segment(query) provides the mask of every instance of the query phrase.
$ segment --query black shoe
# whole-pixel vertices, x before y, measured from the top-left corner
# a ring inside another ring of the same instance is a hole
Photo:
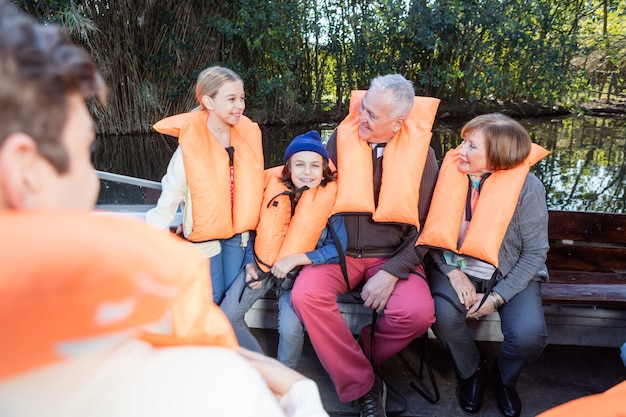
[[[376,375],[373,387],[362,397],[357,400],[360,408],[360,417],[387,417],[385,412],[387,393],[386,383]]]
[[[461,408],[468,413],[475,413],[479,411],[482,405],[484,389],[487,381],[487,374],[488,374],[486,361],[481,359],[479,366],[472,376],[466,379],[459,378],[458,387],[458,401]]]
[[[520,417],[522,407],[520,398],[515,387],[508,387],[503,384],[497,361],[495,361],[493,365],[492,380],[493,390],[495,394],[498,406],[500,410],[505,417]]]

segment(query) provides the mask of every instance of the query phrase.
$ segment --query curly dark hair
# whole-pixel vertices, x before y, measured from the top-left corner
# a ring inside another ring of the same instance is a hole
[[[0,0],[0,109],[0,146],[9,135],[16,132],[21,132],[30,136],[37,145],[39,153],[49,160],[59,173],[65,173],[69,167],[69,159],[67,151],[61,141],[62,131],[68,117],[68,95],[79,94],[85,98],[96,97],[103,103],[105,99],[105,85],[90,54],[74,43],[67,32],[60,25],[38,23],[5,0]]]

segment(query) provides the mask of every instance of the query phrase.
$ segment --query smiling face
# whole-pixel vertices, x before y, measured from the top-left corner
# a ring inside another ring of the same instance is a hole
[[[402,126],[403,119],[398,117],[393,117],[397,110],[394,105],[393,98],[393,92],[390,90],[370,89],[364,96],[361,103],[360,113],[358,118],[359,126],[358,134],[361,139],[371,143],[385,143],[392,139]]]
[[[458,166],[459,170],[465,173],[476,176],[481,176],[487,172],[491,172],[490,165],[487,155],[487,142],[484,134],[481,130],[477,130],[467,135],[459,147],[459,152],[460,158]]]
[[[297,189],[307,186],[309,189],[313,189],[319,186],[323,178],[323,157],[318,153],[310,151],[301,151],[292,155],[288,161],[290,169],[292,182]]]
[[[202,98],[204,106],[210,111],[210,117],[226,125],[232,126],[238,123],[245,109],[245,95],[243,83],[240,81],[227,81],[218,90],[214,97],[204,96]]]

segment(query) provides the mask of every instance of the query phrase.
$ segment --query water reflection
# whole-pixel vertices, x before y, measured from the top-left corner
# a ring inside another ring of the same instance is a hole
[[[560,119],[525,119],[519,120],[529,132],[533,140],[552,152],[531,169],[543,182],[547,191],[547,201],[549,209],[626,213],[624,178],[625,170],[626,121],[622,119],[612,119],[593,117],[568,117]],[[458,143],[460,125],[439,126],[432,144],[439,155]]]
[[[624,154],[626,146],[626,120],[591,117],[569,117],[560,119],[521,119],[520,121],[529,131],[533,140],[551,151],[550,155],[533,167],[533,171],[546,186],[548,207],[553,209],[625,213],[626,200],[624,178],[626,171]],[[146,135],[137,137],[126,137],[113,136],[100,138],[93,157],[95,169],[159,181],[165,172],[170,158],[176,147],[175,139],[156,135]],[[268,168],[282,163],[283,151],[293,137],[312,129],[320,130],[323,140],[327,140],[334,128],[334,123],[314,126],[263,127],[265,162]],[[440,162],[445,152],[459,143],[459,133],[464,120],[443,120],[436,123],[432,144]],[[112,194],[111,188],[104,187],[103,193]]]

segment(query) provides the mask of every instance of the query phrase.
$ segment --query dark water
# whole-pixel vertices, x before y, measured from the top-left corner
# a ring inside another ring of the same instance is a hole
[[[626,162],[624,156],[626,149],[626,120],[594,117],[568,117],[557,119],[520,119],[535,142],[550,150],[551,154],[531,169],[543,182],[547,191],[547,202],[550,209],[626,213],[626,190],[624,178],[626,174]],[[165,172],[170,158],[176,147],[176,140],[159,135],[149,135],[134,137],[109,136],[100,138],[93,157],[96,169],[130,176],[159,181]],[[309,130],[315,129],[321,132],[323,140],[327,140],[336,124],[311,126],[262,127],[266,168],[281,164],[284,149],[293,137]],[[436,123],[431,144],[440,162],[445,152],[459,143],[459,132],[464,120],[449,120],[445,119]],[[100,203],[109,202],[124,203],[123,198],[131,193],[117,191],[108,184],[104,184],[100,199]]]

